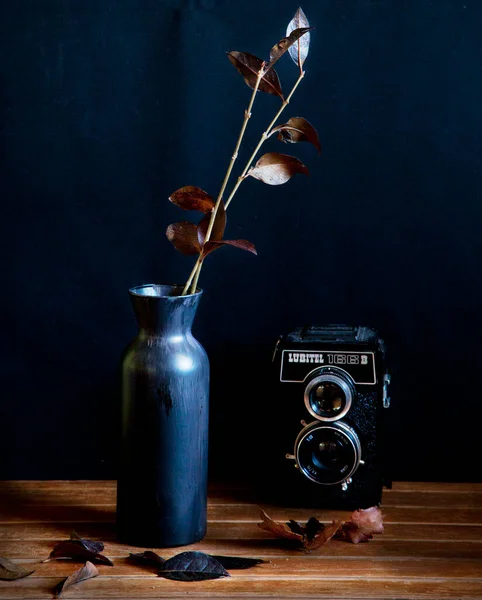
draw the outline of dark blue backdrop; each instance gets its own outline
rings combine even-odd
[[[323,150],[320,158],[311,145],[285,146],[271,138],[265,149],[294,154],[308,166],[312,176],[298,175],[283,186],[270,187],[252,179],[243,184],[229,211],[228,237],[247,238],[257,245],[258,257],[230,248],[211,255],[199,281],[205,291],[194,332],[209,352],[212,366],[211,469],[213,476],[248,476],[256,456],[252,430],[260,403],[275,403],[266,374],[277,334],[304,323],[360,322],[378,328],[386,340],[393,373],[393,474],[397,479],[480,479],[478,464],[482,348],[481,284],[482,106],[482,4],[477,0],[305,0],[302,7],[314,28],[305,79],[282,117],[303,116],[318,129]],[[167,201],[169,194],[183,185],[196,185],[216,196],[234,147],[250,92],[224,54],[231,49],[266,57],[272,45],[281,38],[298,5],[284,0],[269,2],[220,0],[5,0],[0,3],[0,124],[3,266],[0,442],[2,478],[80,478],[115,477],[118,403],[117,361],[136,329],[126,290],[137,283],[185,281],[193,261],[176,253],[163,234],[168,223],[188,217]],[[280,103],[274,96],[258,95],[235,173],[239,172]],[[290,90],[297,70],[285,56],[277,67],[284,89]]]

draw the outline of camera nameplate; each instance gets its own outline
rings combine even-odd
[[[346,371],[352,378],[355,384],[366,385],[376,385],[375,357],[373,352],[339,351],[311,350],[287,349],[282,351],[281,356],[280,382],[287,382],[300,383],[304,381],[315,371],[323,366],[339,367]]]

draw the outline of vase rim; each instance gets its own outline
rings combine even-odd
[[[203,291],[201,288],[197,287],[195,293],[182,296],[182,292],[184,288],[184,284],[162,284],[148,283],[134,286],[129,289],[129,294],[138,297],[151,297],[155,298],[174,297],[182,297],[186,298],[193,297],[197,297],[201,295]]]

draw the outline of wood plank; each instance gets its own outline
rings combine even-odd
[[[74,487],[80,489],[116,489],[116,480],[0,480],[0,494],[6,489],[39,490],[54,490],[59,491],[72,489]],[[449,492],[474,493],[478,493],[482,494],[482,483],[476,482],[422,482],[398,481],[393,483],[393,488],[383,490],[388,494],[394,491],[401,492],[433,492],[444,493]],[[227,490],[248,490],[252,487],[250,483],[222,483],[210,482],[209,488],[211,493],[218,491],[223,492]]]
[[[414,560],[443,558],[452,559],[482,559],[482,543],[473,542],[406,541],[383,539],[382,535],[369,542],[361,544],[355,544],[339,541],[332,541],[312,554],[318,556],[354,559],[371,557],[384,559],[399,558]],[[303,554],[303,550],[297,550],[282,541],[271,538],[261,539],[246,539],[232,540],[207,538],[196,544],[172,549],[152,548],[162,555],[169,555],[186,550],[197,550],[212,554],[260,557],[298,556]],[[12,559],[46,559],[56,542],[52,541],[33,540],[31,541],[0,541],[0,556]],[[134,553],[147,549],[113,542],[106,542],[103,554],[112,559],[126,557],[130,552]]]
[[[115,506],[104,505],[94,506],[27,506],[19,504],[0,507],[0,523],[57,522],[83,523],[94,522],[115,522]],[[260,506],[274,519],[279,520],[294,519],[298,521],[306,521],[312,516],[316,516],[320,521],[329,522],[335,519],[348,520],[351,511],[293,508],[282,507],[265,504],[218,504],[208,506],[208,518],[210,522],[242,521],[256,523],[260,521]],[[425,507],[383,506],[384,522],[389,523],[408,523],[467,524],[482,525],[482,507]]]
[[[116,491],[113,487],[85,489],[76,486],[61,490],[48,490],[22,489],[4,490],[0,494],[0,513],[13,505],[36,506],[77,506],[90,507],[103,506],[115,508],[116,502]],[[409,492],[392,490],[383,494],[382,507],[400,506],[407,507],[435,507],[482,508],[482,494],[477,494],[465,492],[448,491],[444,493],[431,491],[427,492]],[[210,493],[208,500],[210,506],[230,504],[257,504],[256,495],[248,490],[218,490]]]
[[[291,597],[328,598],[334,600],[338,598],[377,598],[381,599],[406,598],[414,599],[437,598],[456,598],[461,599],[480,598],[482,579],[427,579],[381,578],[377,580],[362,578],[349,579],[321,576],[317,577],[296,575],[280,579],[277,575],[252,577],[254,576],[234,572],[231,577],[215,580],[191,583],[166,580],[155,576],[108,577],[103,575],[79,584],[76,589],[69,590],[68,595],[79,600],[83,598],[174,598],[188,595],[191,600],[198,598],[221,598],[241,596],[252,598],[262,598],[271,597],[282,598]],[[30,599],[52,598],[52,590],[61,578],[47,577],[38,578],[32,576],[26,579],[9,582],[0,582],[0,597],[7,599]]]
[[[282,577],[295,575],[320,577],[326,575],[332,577],[367,577],[374,578],[403,576],[409,578],[482,578],[482,560],[470,559],[460,559],[456,560],[440,559],[427,561],[392,559],[386,560],[361,558],[357,559],[342,559],[340,558],[308,555],[285,557],[272,557],[268,563],[259,565],[245,572],[254,578],[261,576],[274,574]],[[63,560],[41,563],[31,560],[15,561],[28,569],[35,569],[35,577],[67,577],[83,563]],[[157,573],[157,567],[142,566],[131,562],[126,558],[116,558],[113,567],[98,565],[101,575],[111,576],[148,575]],[[163,553],[164,558],[177,554],[177,550]]]
[[[35,540],[58,541],[69,537],[73,529],[82,537],[112,542],[116,540],[115,527],[114,523],[53,523],[36,523],[6,524],[0,525],[0,541],[7,541],[20,540],[24,541]],[[385,530],[382,536],[377,538],[401,540],[426,541],[449,541],[460,542],[465,541],[482,542],[482,530],[481,526],[463,525],[430,525],[408,524],[389,524],[385,524]],[[241,522],[237,523],[222,523],[208,522],[207,539],[237,540],[242,539],[266,539],[270,537],[269,533],[261,529],[254,523]]]

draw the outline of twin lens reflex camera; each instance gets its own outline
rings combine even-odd
[[[263,480],[265,488],[276,495],[276,500],[298,506],[310,506],[346,509],[366,508],[381,503],[382,487],[392,487],[386,468],[384,429],[385,413],[389,406],[388,386],[390,378],[386,368],[384,344],[374,329],[360,326],[330,325],[300,328],[278,339],[273,357],[273,365],[276,390],[269,419],[271,435],[266,435],[264,447],[267,451]]]

